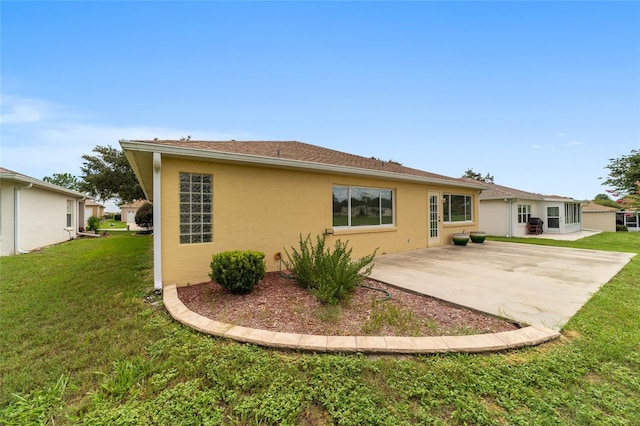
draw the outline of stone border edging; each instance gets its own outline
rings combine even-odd
[[[228,324],[213,320],[188,309],[178,297],[176,285],[170,285],[163,288],[163,302],[172,317],[183,324],[207,334],[272,348],[317,352],[356,352],[372,354],[422,354],[452,352],[462,352],[469,353],[490,352],[538,345],[559,338],[560,332],[541,326],[529,326],[516,330],[496,333],[460,336],[436,336],[414,337],[382,336],[331,336],[276,332]]]

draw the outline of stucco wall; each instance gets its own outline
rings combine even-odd
[[[607,232],[616,232],[616,211],[604,211],[600,212],[596,211],[583,211],[582,218],[583,228],[588,229],[600,230]]]
[[[67,200],[74,201],[71,236],[75,237],[77,228],[78,202],[61,194],[35,187],[19,190],[19,248],[14,247],[14,195],[14,185],[7,185],[3,182],[2,191],[2,255],[14,254],[18,249],[26,251],[69,240],[69,234],[66,230]]]
[[[285,256],[284,248],[297,247],[300,234],[315,236],[332,229],[332,185],[368,186],[395,189],[395,227],[387,228],[336,230],[326,239],[332,246],[335,239],[349,240],[355,257],[367,254],[378,248],[378,253],[396,252],[427,247],[427,188],[459,194],[474,195],[476,219],[478,210],[477,191],[428,186],[419,184],[289,170],[162,158],[162,271],[164,284],[187,285],[209,280],[208,273],[212,254],[228,250],[249,249],[265,252],[267,270],[277,270],[280,266],[273,254],[280,252]],[[213,175],[213,242],[201,244],[179,244],[179,172],[204,173]],[[449,244],[451,233],[478,229],[477,222],[442,226],[442,244]]]

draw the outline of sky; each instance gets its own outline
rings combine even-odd
[[[461,177],[467,169],[494,176],[494,183],[526,191],[588,200],[604,192],[608,161],[640,148],[640,2],[552,2],[434,2],[163,2],[20,2],[0,2],[0,163],[2,167],[40,179],[58,172],[81,176],[82,156],[98,145],[119,147],[119,139],[186,138],[206,140],[295,140],[359,155],[397,161],[403,165],[453,177]]]

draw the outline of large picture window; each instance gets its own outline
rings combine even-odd
[[[527,223],[529,219],[531,216],[531,205],[528,205],[520,204],[517,206],[518,212],[518,223],[522,224]]]
[[[333,227],[342,227],[377,226],[394,225],[394,209],[393,190],[387,189],[343,186],[333,186]]]
[[[566,203],[565,206],[565,224],[576,224],[581,222],[580,214],[580,204],[576,203]]]
[[[180,173],[180,244],[206,243],[212,242],[212,175],[193,173]]]
[[[472,208],[473,204],[473,197],[469,195],[444,194],[443,199],[443,212],[444,222],[464,222],[473,220]]]

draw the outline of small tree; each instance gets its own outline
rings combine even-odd
[[[153,207],[151,203],[145,203],[140,207],[136,213],[135,218],[135,223],[146,230],[151,230],[153,227]]]
[[[43,181],[63,187],[71,190],[78,191],[80,190],[80,182],[76,176],[74,176],[69,173],[55,173],[51,176],[47,176],[43,177]]]

